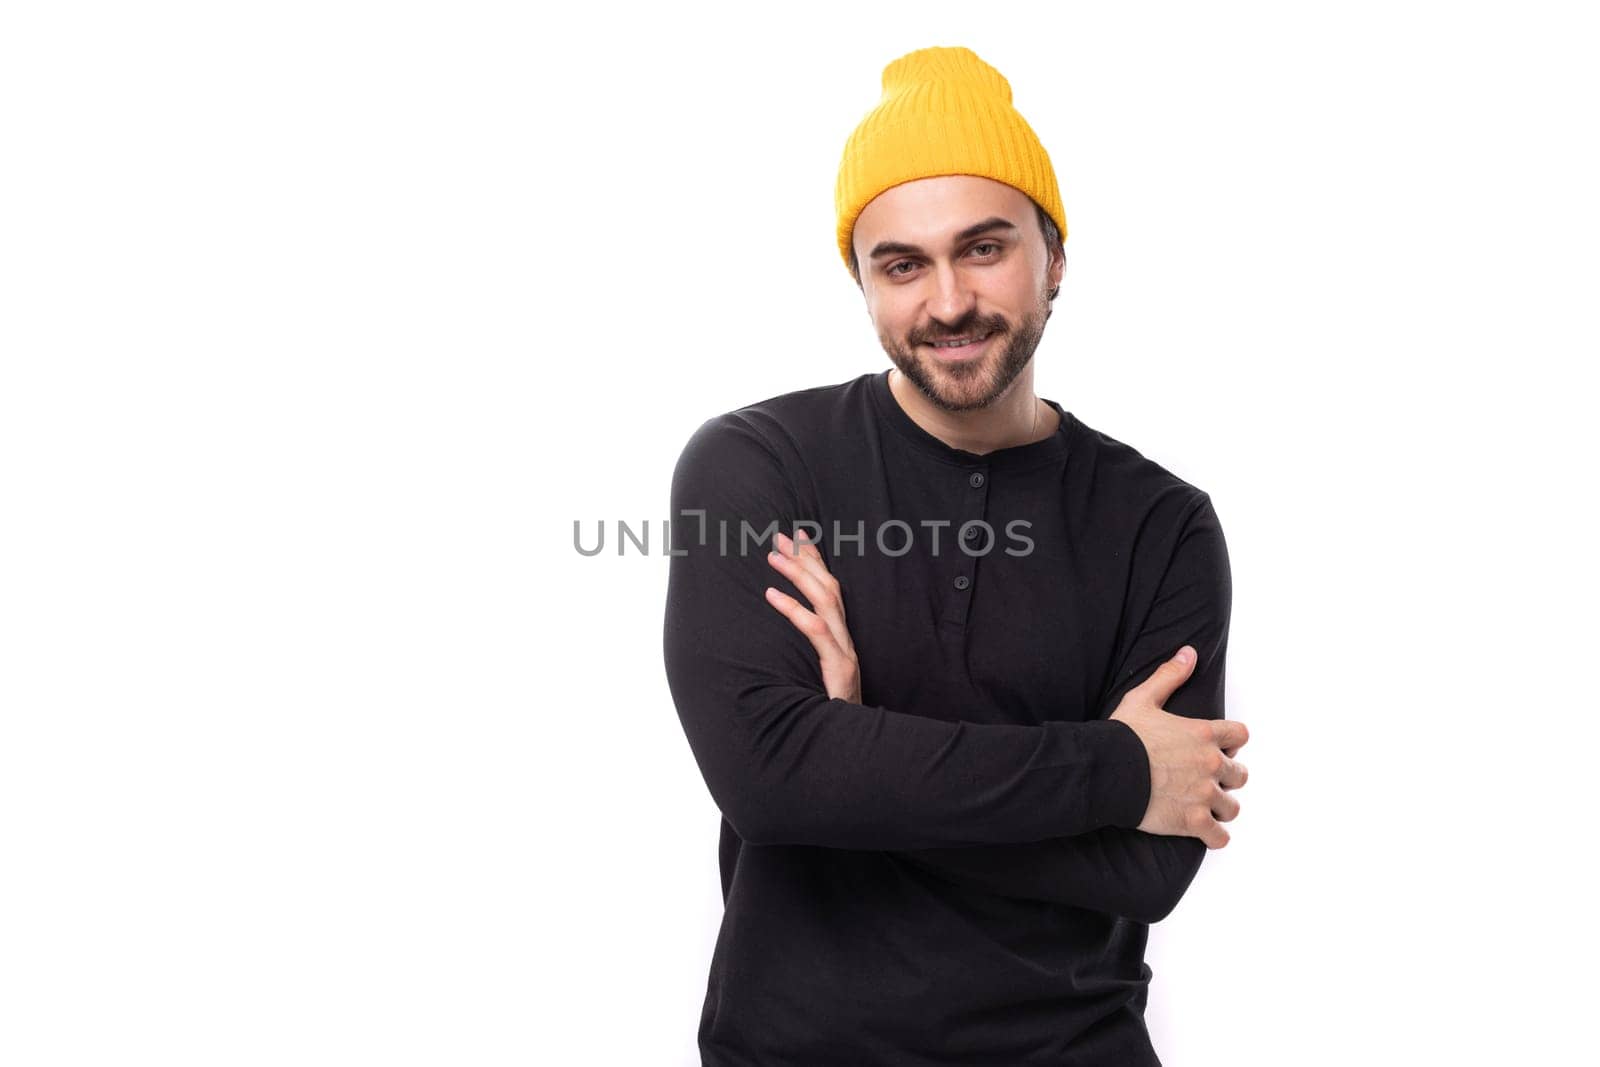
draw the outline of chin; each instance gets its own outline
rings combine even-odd
[[[955,367],[934,362],[931,366],[923,364],[925,374],[932,387],[944,404],[952,410],[961,410],[982,407],[990,401],[995,372],[995,362],[987,359],[976,363]]]

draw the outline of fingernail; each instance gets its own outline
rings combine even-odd
[[[1194,655],[1194,650],[1189,646],[1185,644],[1177,653],[1175,658],[1180,665],[1185,666],[1189,665]]]

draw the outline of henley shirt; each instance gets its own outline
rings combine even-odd
[[[887,370],[767,399],[705,420],[685,444],[672,475],[664,649],[667,683],[695,760],[721,815],[719,856],[723,910],[697,1035],[706,1067],[864,1065],[1159,1064],[1143,1020],[1152,970],[1143,960],[1149,925],[1168,915],[1192,881],[1207,849],[1199,839],[1137,831],[1151,796],[1148,756],[1136,732],[1110,716],[1121,699],[1187,642],[1199,653],[1194,673],[1164,706],[1175,715],[1221,719],[1232,584],[1224,535],[1208,495],[1047,399],[1061,423],[1047,439],[979,454],[952,447],[914,423],[890,390]],[[774,530],[813,538],[838,584],[861,675],[861,704],[827,696],[816,648],[763,594],[769,585],[810,603],[766,558]]]

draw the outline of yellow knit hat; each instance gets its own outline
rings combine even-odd
[[[844,150],[836,183],[837,241],[848,268],[854,224],[864,207],[885,190],[913,179],[955,174],[977,175],[1002,182],[1027,194],[1057,223],[1063,241],[1068,233],[1057,181],[1050,159],[1031,127],[1012,105],[1011,87],[1005,77],[966,47],[932,47],[911,52],[890,63],[882,73],[882,99],[850,135]]]

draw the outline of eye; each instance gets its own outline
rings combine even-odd
[[[993,249],[996,253],[1001,248],[997,242],[989,241],[985,241],[973,246],[972,251],[976,252],[980,249],[986,248]]]
[[[885,273],[894,276],[905,273],[896,269],[903,266],[909,267],[915,265],[908,261],[898,261],[886,268]]]

